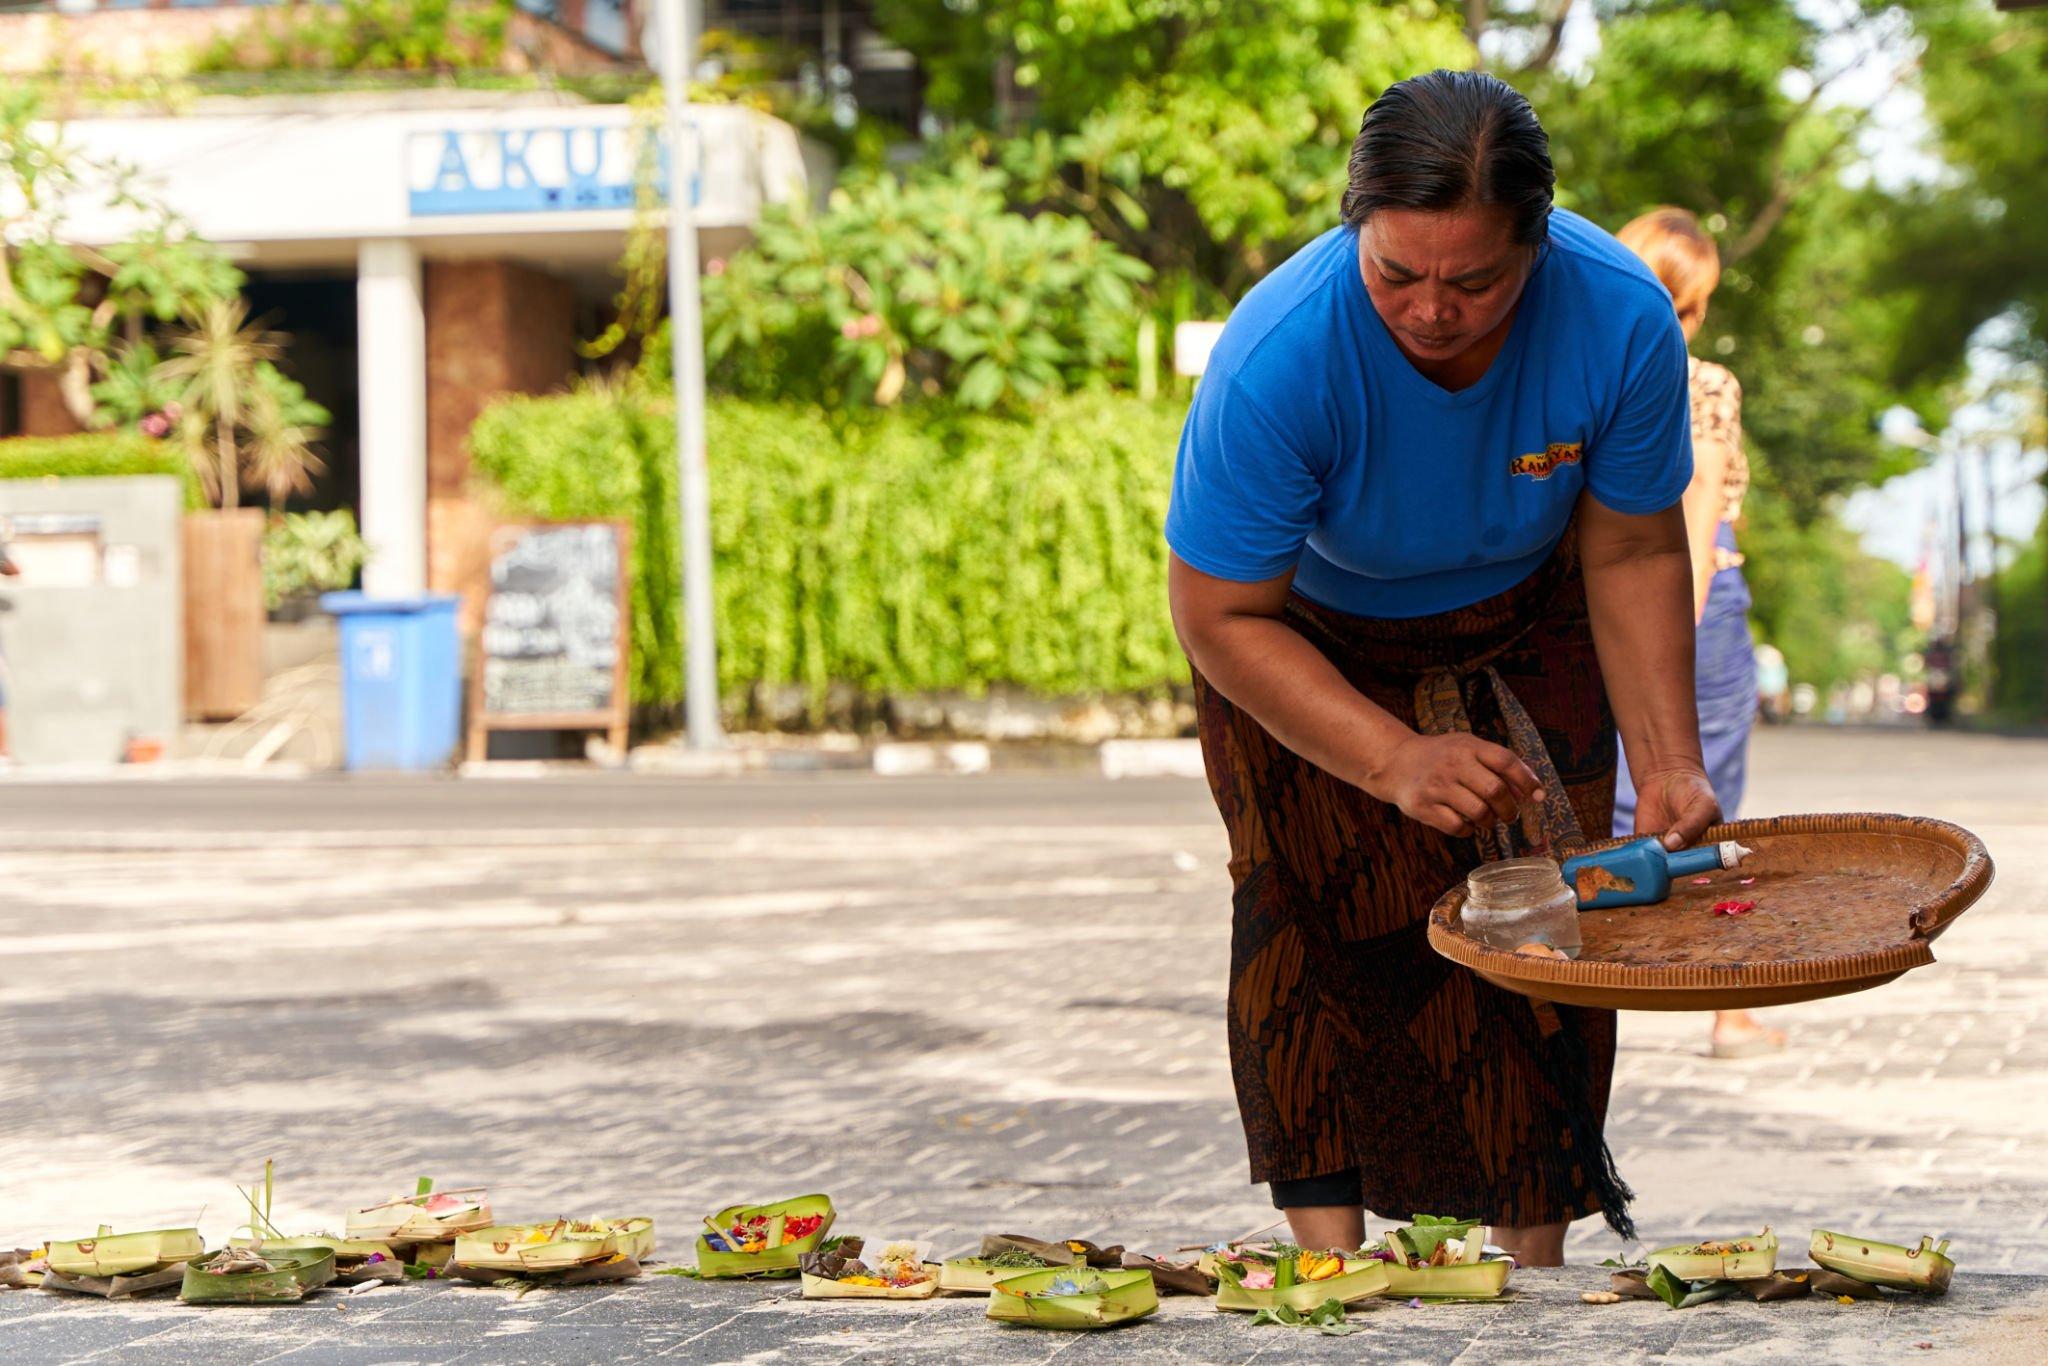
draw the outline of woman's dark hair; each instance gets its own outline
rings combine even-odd
[[[1528,246],[1545,240],[1555,181],[1547,137],[1527,99],[1500,79],[1486,73],[1440,69],[1392,84],[1366,111],[1349,160],[1348,183],[1341,208],[1343,223],[1356,227],[1381,208],[1448,211],[1472,204],[1499,205],[1511,212],[1514,243]]]

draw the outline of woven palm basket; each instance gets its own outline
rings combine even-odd
[[[1980,838],[1957,826],[1932,819],[1880,814],[1838,814],[1739,821],[1710,829],[1703,842],[1736,840],[1756,851],[1739,869],[1675,881],[1669,899],[1661,904],[1582,912],[1583,949],[1576,961],[1523,955],[1486,946],[1461,932],[1462,882],[1433,906],[1427,932],[1432,948],[1500,987],[1533,997],[1574,1005],[1641,1010],[1713,1010],[1775,1005],[1865,990],[1934,961],[1930,943],[1979,898],[1993,878],[1993,864]],[[1755,910],[1738,916],[1716,915],[1716,903],[1754,901]]]

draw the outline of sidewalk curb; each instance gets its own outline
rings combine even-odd
[[[146,764],[73,765],[0,769],[0,787],[94,783],[208,780],[348,780],[352,778],[521,782],[617,773],[702,779],[782,774],[869,773],[883,777],[929,777],[1040,773],[1095,774],[1105,778],[1200,778],[1205,774],[1198,740],[1190,739],[1113,739],[1094,745],[1068,742],[890,741],[849,745],[740,745],[700,752],[678,744],[643,745],[632,750],[623,763],[596,764],[573,759],[472,761],[429,772],[352,773],[282,761],[253,768],[231,761],[168,759]]]
[[[632,751],[626,766],[632,772],[684,777],[718,777],[768,773],[869,772],[882,777],[970,776],[991,773],[1095,773],[1106,778],[1201,777],[1204,772],[1198,740],[1190,739],[1107,740],[1098,745],[1041,742],[1009,744],[974,741],[884,741],[856,748],[738,747],[704,753],[670,745],[643,746]]]

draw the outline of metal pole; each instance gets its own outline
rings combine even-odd
[[[685,119],[688,75],[694,66],[700,0],[660,0],[663,82],[669,155],[669,232],[668,281],[673,353],[686,658],[685,713],[690,748],[705,751],[723,747],[717,678],[704,403],[705,391],[698,248],[692,193],[701,150]]]

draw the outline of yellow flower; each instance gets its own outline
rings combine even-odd
[[[1312,1251],[1303,1251],[1297,1261],[1297,1269],[1303,1279],[1310,1281],[1318,1281],[1330,1279],[1342,1273],[1345,1264],[1340,1256]]]

